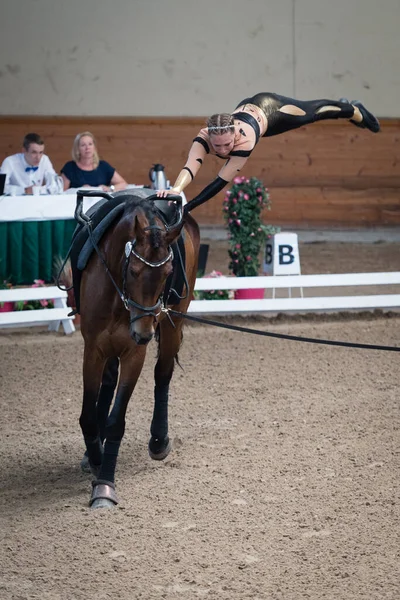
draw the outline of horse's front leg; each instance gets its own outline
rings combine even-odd
[[[99,394],[105,361],[94,348],[85,345],[83,364],[83,400],[81,413],[79,421],[85,443],[90,469],[94,475],[99,472],[102,460],[102,441],[100,437],[97,416],[97,402]]]
[[[166,319],[160,323],[159,342],[159,353],[154,372],[155,383],[154,396],[154,405],[153,416],[150,429],[151,435],[148,447],[150,457],[155,460],[162,460],[166,458],[171,450],[171,444],[168,435],[168,412],[169,390],[170,382],[173,374],[175,361],[181,344],[182,336],[182,322],[177,322],[175,330],[172,326],[169,321]]]
[[[125,431],[125,420],[127,407],[132,394],[142,369],[146,353],[146,346],[138,347],[120,358],[120,376],[116,395],[113,407],[106,421],[104,447],[100,471],[96,480],[92,482],[93,488],[90,503],[91,508],[112,507],[119,503],[115,490],[115,472],[120,445]]]
[[[101,445],[103,444],[105,437],[105,432],[106,422],[114,394],[118,379],[119,359],[117,358],[109,358],[104,368],[100,390],[98,395],[97,406],[97,414],[98,432],[100,436]],[[86,450],[81,462],[81,468],[83,472],[88,473],[92,472],[89,462],[88,453]],[[99,473],[93,473],[97,475]]]

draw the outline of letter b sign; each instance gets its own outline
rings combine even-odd
[[[301,272],[298,245],[298,238],[297,234],[291,233],[277,233],[267,242],[265,250],[264,273],[271,275],[299,275]]]

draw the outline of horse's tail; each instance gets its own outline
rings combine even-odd
[[[57,286],[61,289],[67,291],[68,295],[67,305],[71,307],[75,307],[75,301],[73,285],[73,274],[72,269],[71,262],[70,258],[64,259],[60,256],[58,256],[54,259],[53,266],[53,276],[55,280]]]

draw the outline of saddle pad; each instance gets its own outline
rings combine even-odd
[[[124,204],[120,204],[112,209],[100,222],[95,228],[92,235],[92,239],[88,237],[81,250],[80,251],[77,262],[77,268],[80,270],[84,270],[94,249],[92,241],[93,239],[97,246],[101,238],[111,224],[116,218],[124,210],[125,206]]]

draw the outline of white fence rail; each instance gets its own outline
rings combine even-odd
[[[19,327],[49,324],[49,330],[58,331],[61,323],[66,334],[74,333],[75,329],[73,321],[73,317],[68,317],[68,313],[72,310],[67,306],[67,293],[54,286],[48,287],[30,288],[13,288],[5,290],[0,290],[0,302],[11,302],[35,300],[52,300],[54,303],[54,308],[48,308],[20,311],[0,312],[0,328],[9,327]]]
[[[273,312],[296,312],[319,311],[324,312],[341,310],[400,309],[400,294],[391,293],[387,294],[360,295],[292,297],[243,300],[193,300],[189,307],[189,312],[195,314],[221,314]],[[198,291],[205,290],[272,289],[349,287],[364,286],[400,286],[400,272],[389,272],[385,273],[363,273],[283,276],[198,278],[194,290]],[[57,331],[61,323],[66,334],[75,332],[73,317],[67,317],[70,310],[66,303],[67,294],[54,286],[36,288],[14,288],[7,290],[0,290],[0,302],[12,302],[29,300],[54,299],[54,308],[22,311],[0,312],[0,328],[49,324],[49,329]]]
[[[387,308],[400,308],[400,294],[392,293],[388,294],[330,296],[328,295],[292,298],[272,298],[244,300],[193,300],[189,307],[189,312],[194,314],[207,313],[245,313],[268,312],[324,311]],[[311,275],[247,277],[235,277],[201,278],[196,280],[195,290],[236,290],[240,289],[317,288],[400,285],[400,272],[374,273],[333,274]]]

